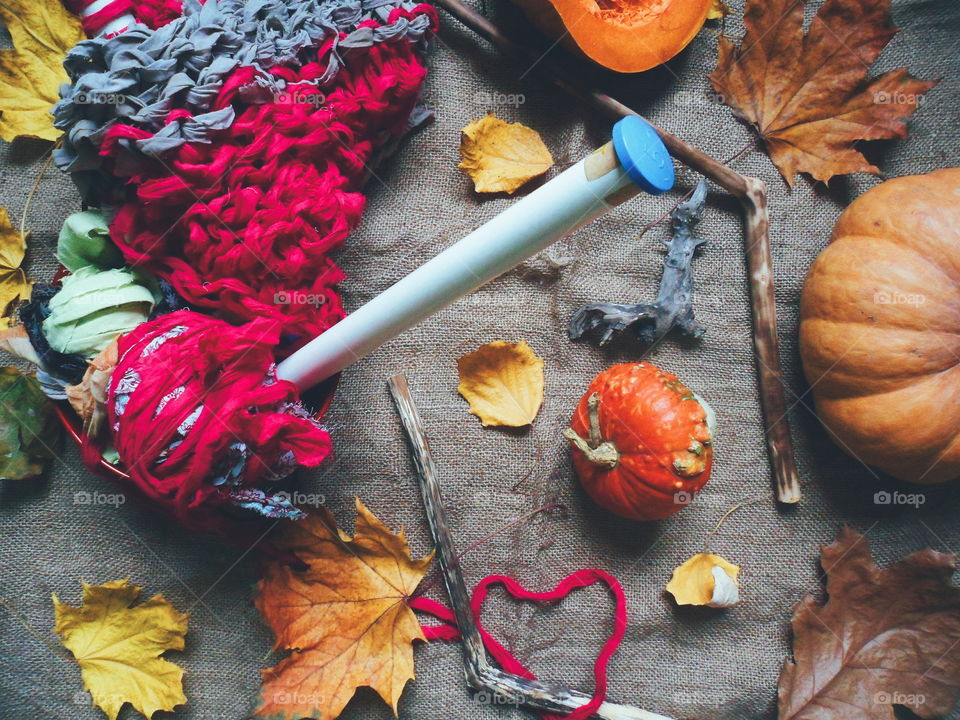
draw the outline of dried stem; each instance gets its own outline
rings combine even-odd
[[[4,599],[0,598],[0,607],[4,608],[20,622],[26,630],[50,649],[56,655],[70,662],[76,662],[75,658],[66,652],[62,647],[58,646],[34,628],[23,615],[12,606],[9,602]]]
[[[760,501],[763,497],[755,497],[737,503],[724,513],[709,533],[705,539],[703,553],[709,553],[709,545],[713,538],[727,519],[733,514],[742,508]]]
[[[672,156],[740,199],[745,215],[745,240],[752,308],[754,344],[760,397],[777,500],[782,503],[797,503],[801,496],[787,414],[787,407],[780,366],[766,190],[761,180],[739,174],[719,161],[668,132],[654,126]],[[459,0],[436,0],[436,4],[500,50],[529,62],[556,86],[610,118],[618,119],[627,115],[640,115],[627,106],[599,90],[580,86],[547,57],[505,35],[494,23]]]
[[[460,563],[464,556],[488,542],[498,535],[530,519],[540,513],[562,507],[561,503],[552,503],[537,508],[515,518],[511,521],[493,530],[483,537],[475,541],[459,552],[454,559],[454,563]],[[420,596],[425,595],[428,590],[435,584],[435,576],[427,582],[421,582],[414,595]]]
[[[52,161],[53,155],[53,150],[60,144],[59,140],[47,157],[44,163],[41,167],[33,184],[27,196],[21,217],[19,231],[22,238],[25,242],[28,236],[26,228],[28,213],[35,195],[41,183],[46,171],[49,167]]]
[[[590,437],[589,441],[581,437],[571,428],[564,430],[563,435],[575,445],[591,463],[610,469],[616,468],[620,460],[620,453],[612,442],[603,440],[599,424],[599,394],[595,392],[590,395],[588,402],[589,431]]]
[[[408,439],[419,482],[429,526],[437,551],[438,560],[461,637],[466,681],[472,689],[481,690],[543,712],[554,713],[569,713],[588,703],[591,696],[580,692],[537,680],[532,680],[508,673],[490,665],[470,607],[470,597],[457,556],[441,495],[438,474],[420,416],[411,396],[406,376],[396,375],[389,380],[388,385]],[[604,702],[595,714],[607,720],[671,720],[664,716],[630,706]]]

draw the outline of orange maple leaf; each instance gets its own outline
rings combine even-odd
[[[256,716],[281,719],[312,718],[329,720],[338,716],[360,686],[370,686],[396,711],[398,701],[407,681],[414,678],[412,641],[425,639],[420,625],[407,603],[428,568],[433,555],[413,561],[403,531],[393,535],[358,499],[354,538],[338,529],[333,517],[326,509],[287,528],[276,544],[303,560],[307,569],[300,571],[285,565],[269,565],[259,586],[256,604],[276,636],[276,647],[291,653],[274,667],[264,670],[262,692]]]
[[[723,37],[720,41],[717,67],[709,77],[712,86],[734,113],[757,129],[773,162],[791,187],[798,172],[808,173],[824,183],[836,175],[858,172],[880,173],[855,147],[856,141],[899,138],[907,135],[906,118],[917,108],[925,93],[937,83],[914,78],[901,68],[868,80],[869,68],[899,29],[891,24],[889,0],[828,0],[820,8],[805,35],[803,30],[804,0],[749,0],[745,10],[746,34],[737,48]]]

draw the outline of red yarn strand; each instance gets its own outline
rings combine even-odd
[[[503,585],[509,594],[516,599],[545,603],[558,601],[568,596],[573,590],[590,586],[598,582],[605,584],[615,599],[614,624],[613,630],[601,649],[594,664],[595,689],[591,701],[563,717],[569,720],[583,720],[593,714],[605,700],[607,689],[607,665],[622,641],[627,625],[626,600],[622,587],[613,576],[599,569],[585,569],[573,573],[562,580],[554,589],[542,592],[533,592],[525,589],[512,577],[501,575],[491,575],[483,578],[474,591],[471,601],[471,608],[484,646],[495,660],[505,671],[531,679],[536,679],[535,675],[528,669],[482,627],[480,619],[483,604],[492,585]],[[436,626],[423,626],[424,633],[428,640],[453,640],[459,638],[453,611],[430,598],[417,597],[409,601],[410,607],[432,615],[448,624]],[[555,717],[544,714],[544,718]]]

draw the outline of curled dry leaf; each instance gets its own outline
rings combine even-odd
[[[360,686],[373,688],[396,713],[398,701],[407,681],[414,678],[412,641],[425,639],[417,619],[407,603],[428,568],[433,555],[414,561],[403,533],[393,534],[358,499],[354,538],[339,530],[332,515],[325,510],[288,526],[277,542],[279,548],[294,554],[306,565],[305,571],[278,564],[267,565],[255,603],[276,636],[276,647],[291,652],[278,665],[263,671],[262,697],[255,716],[281,720],[337,717]]]
[[[524,340],[517,343],[497,341],[482,346],[477,350],[461,357],[458,361],[460,381],[457,391],[470,403],[470,412],[478,417],[484,426],[523,427],[532,423],[538,413],[544,399],[544,363]]]
[[[0,137],[9,142],[18,137],[29,137],[55,141],[62,133],[54,127],[50,110],[59,99],[59,86],[69,80],[62,64],[69,49],[85,38],[79,19],[67,11],[59,0],[4,0],[0,5],[0,19],[11,35],[13,50],[0,50]]]
[[[83,421],[84,433],[95,439],[106,426],[107,416],[106,404],[109,385],[113,370],[119,359],[118,338],[112,341],[108,346],[89,362],[89,366],[80,383],[76,385],[68,385],[65,390],[69,402],[74,410]]]
[[[692,605],[716,607],[729,607],[739,602],[739,590],[737,580],[740,568],[718,555],[700,552],[675,569],[666,590],[673,595],[678,605]]]
[[[61,636],[63,645],[72,652],[80,668],[85,688],[89,691],[94,705],[102,709],[110,720],[114,720],[126,701],[149,719],[158,711],[170,711],[187,701],[182,689],[183,669],[160,657],[166,650],[183,650],[189,615],[177,611],[161,594],[133,607],[142,589],[125,580],[116,580],[97,586],[84,584],[82,603],[80,608],[61,603],[56,595],[52,596],[55,613],[55,631]]]
[[[0,349],[15,357],[39,366],[41,362],[40,358],[30,341],[26,328],[22,325],[12,325],[8,328],[0,327]]]
[[[459,167],[467,172],[473,181],[476,191],[482,193],[501,192],[512,193],[531,179],[545,173],[553,164],[553,157],[537,132],[519,123],[508,124],[491,113],[463,128],[460,148],[462,160]]]
[[[960,589],[950,583],[957,566],[956,557],[927,549],[913,554],[884,570],[874,565],[866,539],[847,526],[834,543],[822,549],[821,564],[826,574],[827,603],[821,604],[810,594],[799,603],[793,618],[793,659],[785,662],[778,686],[779,720],[895,720],[892,704],[903,705],[926,720],[945,716],[954,708],[960,691]]]
[[[10,327],[10,314],[17,301],[30,299],[31,284],[21,266],[25,256],[27,237],[21,234],[12,224],[7,210],[0,206],[0,315],[0,328]]]
[[[755,126],[774,164],[791,187],[797,173],[804,172],[825,183],[833,176],[858,172],[880,173],[854,146],[857,141],[906,137],[906,118],[916,110],[925,93],[937,83],[913,79],[904,68],[867,79],[869,68],[897,31],[891,21],[889,0],[828,0],[819,9],[805,35],[803,31],[804,3],[796,0],[748,0],[745,11],[746,34],[738,48],[721,37],[717,67],[709,77],[714,89],[739,118]]]

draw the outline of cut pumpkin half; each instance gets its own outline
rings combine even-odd
[[[514,0],[536,26],[549,35],[571,45],[570,41],[592,60],[609,69],[625,73],[641,72],[665,63],[686,47],[702,27],[713,4],[713,0]]]

